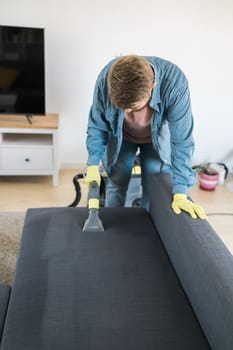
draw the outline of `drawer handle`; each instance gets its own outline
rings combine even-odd
[[[25,158],[25,162],[29,162],[31,160],[29,158]]]

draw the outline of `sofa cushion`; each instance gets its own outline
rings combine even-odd
[[[44,209],[32,209],[27,212],[6,324],[1,350],[53,349],[84,350],[140,350],[171,349],[196,350],[209,349],[209,346],[155,229],[147,212],[139,208],[101,208],[100,215],[105,228],[105,232],[83,232],[82,228],[88,212],[86,208],[46,208]]]

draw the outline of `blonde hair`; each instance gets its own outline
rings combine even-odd
[[[118,58],[113,64],[109,70],[107,80],[110,97],[112,103],[118,108],[124,109],[128,108],[132,108],[135,103],[144,99],[149,99],[154,80],[154,72],[151,65],[146,61],[143,57],[135,55],[130,55]]]

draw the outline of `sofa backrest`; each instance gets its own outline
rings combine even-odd
[[[228,350],[233,349],[233,256],[210,225],[207,220],[193,219],[186,213],[176,214],[171,210],[172,194],[172,180],[170,174],[156,174],[151,177],[150,190],[151,195],[150,206],[150,213],[152,220],[160,235],[162,241],[189,300],[206,336],[212,348],[218,350]]]

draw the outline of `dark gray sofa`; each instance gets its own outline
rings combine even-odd
[[[0,283],[0,342],[1,344],[1,339],[6,316],[8,305],[10,295],[11,287],[8,285],[4,283]]]
[[[0,350],[47,350],[51,349],[84,350],[161,350],[200,350],[205,349],[228,350],[233,349],[233,260],[232,256],[206,220],[193,220],[186,214],[175,215],[170,208],[171,200],[171,180],[169,175],[155,175],[151,180],[151,199],[150,214],[139,208],[101,208],[100,215],[105,228],[105,232],[83,232],[82,228],[87,215],[87,208],[45,208],[28,210],[24,226],[17,266],[1,343]]]

